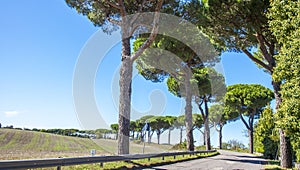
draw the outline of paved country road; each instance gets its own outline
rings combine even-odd
[[[263,164],[265,160],[260,158],[258,158],[250,154],[227,151],[224,151],[220,150],[220,155],[219,155],[212,157],[194,160],[167,165],[154,167],[150,168],[151,169],[163,170],[170,169],[184,169],[188,170],[192,169],[199,170],[258,170],[263,169]]]

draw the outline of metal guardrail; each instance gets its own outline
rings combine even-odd
[[[209,151],[198,151],[176,152],[157,153],[145,154],[130,154],[126,155],[108,156],[93,156],[87,157],[65,158],[55,158],[47,159],[25,160],[10,160],[0,161],[0,170],[26,169],[31,168],[36,168],[55,167],[59,170],[61,169],[61,166],[67,166],[84,164],[101,163],[103,166],[103,163],[108,162],[122,161],[126,161],[149,158],[148,159],[159,157],[174,156],[174,159],[176,156],[183,155],[189,155],[205,153],[216,152],[216,150],[211,150]]]

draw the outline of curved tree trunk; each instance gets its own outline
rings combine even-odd
[[[192,99],[191,86],[190,82],[191,74],[189,71],[187,71],[185,79],[185,89],[186,95],[185,100],[186,104],[185,109],[185,120],[186,130],[187,146],[187,150],[190,151],[194,151],[194,142],[193,135],[192,110]]]
[[[129,154],[129,142],[130,122],[131,100],[131,89],[132,73],[132,69],[133,65],[131,60],[130,57],[130,38],[124,38],[122,41],[122,61],[120,71],[120,77],[119,84],[120,88],[119,107],[119,119],[118,124],[119,122],[118,141],[118,154]]]
[[[240,118],[244,124],[247,129],[249,137],[249,153],[251,153],[252,155],[253,151],[253,128],[254,112],[256,111],[253,111],[249,116],[248,121],[248,125],[247,123],[243,117],[241,113],[239,114]]]

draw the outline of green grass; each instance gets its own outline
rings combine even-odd
[[[279,167],[281,166],[275,165],[264,165],[264,169],[267,170],[283,170]]]
[[[163,161],[161,157],[155,158],[151,158],[150,161],[146,159],[135,160],[127,162],[122,161],[118,162],[114,162],[104,163],[102,168],[99,163],[95,164],[78,165],[74,166],[67,166],[62,168],[62,169],[67,170],[90,170],[90,169],[94,170],[113,169],[126,169],[130,168],[139,169],[148,168],[154,166],[159,166],[168,164],[173,163],[191,160],[196,159],[200,159],[202,158],[214,156],[219,154],[218,152],[214,152],[214,153],[192,155],[178,156],[174,159],[174,157],[172,156],[165,157]]]
[[[280,167],[280,161],[276,160],[268,160],[268,162],[265,166],[264,164],[264,169],[269,170],[297,170],[295,168],[291,169],[285,169]]]
[[[0,160],[23,159],[49,158],[66,157],[90,156],[90,149],[96,149],[96,155],[113,155],[117,153],[117,140],[103,139],[96,139],[94,140],[83,138],[64,136],[47,133],[31,131],[11,129],[6,129],[0,128]],[[160,145],[153,143],[145,143],[144,153],[149,153],[170,152],[172,145]],[[130,141],[130,154],[139,153],[143,153],[144,144],[139,141]]]

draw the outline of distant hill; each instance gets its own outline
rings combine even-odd
[[[90,155],[90,149],[96,149],[97,155],[103,155],[108,153],[104,151],[101,147],[91,140],[86,138],[72,137],[52,134],[39,132],[11,129],[6,129],[0,128],[0,160],[11,159],[29,159],[36,158],[63,157],[86,156]]]

